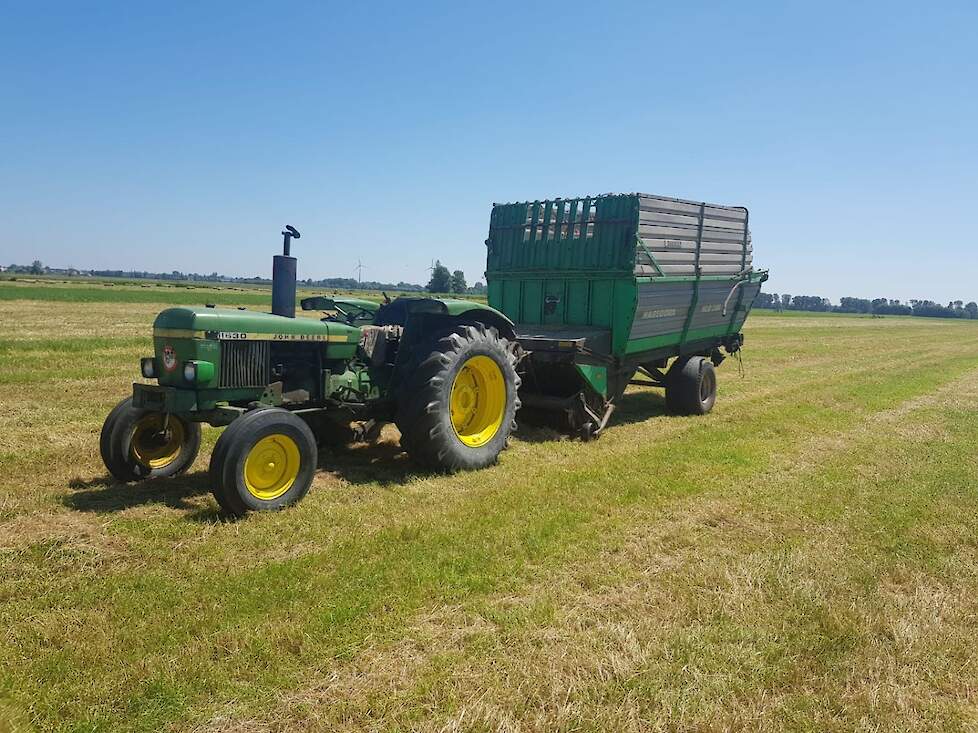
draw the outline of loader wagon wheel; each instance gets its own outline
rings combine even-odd
[[[122,482],[130,482],[144,479],[176,476],[187,470],[193,463],[199,451],[201,439],[201,430],[199,424],[186,421],[175,415],[168,415],[150,410],[133,408],[131,396],[119,403],[108,415],[103,425],[100,436],[100,452],[103,462],[113,477]]]
[[[496,462],[509,437],[519,405],[517,393],[521,381],[515,372],[515,355],[508,342],[493,329],[475,325],[458,327],[437,340],[412,371],[404,387],[395,422],[401,433],[401,445],[416,462],[429,469],[450,472],[483,468]]]
[[[218,439],[210,460],[209,475],[212,491],[221,508],[230,515],[242,516],[251,511],[282,509],[301,500],[311,486],[318,459],[316,441],[308,425],[299,417],[284,409],[270,408],[251,411],[234,420]]]
[[[697,356],[686,358],[680,357],[673,364],[666,376],[666,407],[672,412],[684,415],[701,415],[709,413],[715,404],[717,396],[717,382],[715,369],[711,361],[703,357]]]

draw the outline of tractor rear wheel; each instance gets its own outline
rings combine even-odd
[[[404,386],[395,421],[401,433],[401,445],[416,462],[429,469],[450,472],[483,468],[496,462],[509,437],[519,405],[518,392],[520,380],[515,371],[515,354],[508,341],[500,337],[496,330],[479,325],[463,325],[437,339],[412,372]]]
[[[221,508],[230,515],[242,516],[251,511],[276,510],[294,504],[304,497],[312,482],[318,459],[316,440],[308,425],[299,417],[284,409],[269,408],[251,411],[234,420],[219,437],[211,457],[209,472],[212,491]]]
[[[697,356],[686,358],[681,357],[674,362],[667,375],[666,384],[666,407],[672,412],[685,415],[701,415],[709,413],[715,404],[717,396],[717,381],[715,369],[711,361],[703,357]]]
[[[100,451],[103,462],[113,477],[122,482],[130,482],[150,478],[170,477],[184,472],[191,466],[199,451],[201,439],[201,430],[199,424],[186,421],[176,415],[134,408],[131,397],[119,403],[109,414],[104,422],[100,436]]]

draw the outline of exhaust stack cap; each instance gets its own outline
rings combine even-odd
[[[301,234],[297,229],[290,225],[285,225],[285,231],[281,232],[283,236],[283,256],[289,256],[290,254],[291,238],[297,239],[301,238]]]
[[[290,255],[291,240],[300,238],[300,232],[290,225],[286,225],[285,230],[281,232],[283,236],[283,254],[273,256],[272,307],[273,314],[291,318],[295,317],[296,281],[296,259]]]

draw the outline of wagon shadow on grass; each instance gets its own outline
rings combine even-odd
[[[662,390],[642,389],[643,390],[626,393],[619,403],[617,408],[610,421],[610,426],[643,422],[654,417],[668,416],[670,414],[666,407],[664,392]]]
[[[643,422],[649,419],[668,415],[663,392],[657,390],[641,390],[627,393],[620,401],[607,426],[610,431],[619,426]],[[554,417],[538,411],[521,410],[517,417],[518,429],[513,436],[524,442],[537,443],[575,439],[570,433],[560,417]]]
[[[221,516],[216,508],[191,501],[197,497],[210,494],[210,484],[207,470],[199,470],[176,477],[152,479],[133,483],[121,483],[108,475],[90,480],[72,479],[67,486],[75,491],[63,497],[62,501],[67,507],[78,511],[97,513],[111,513],[142,506],[159,505],[190,512],[186,518],[198,521],[214,521]]]
[[[438,472],[427,470],[414,463],[392,435],[375,443],[356,443],[340,447],[320,447],[318,470],[332,472],[352,485],[372,484],[379,485],[383,488],[405,484],[415,479],[440,475]],[[608,428],[645,421],[654,417],[668,415],[662,392],[644,390],[627,394],[612,417]],[[540,443],[562,440],[575,439],[546,421],[525,421],[517,417],[518,428],[513,437],[523,442]]]

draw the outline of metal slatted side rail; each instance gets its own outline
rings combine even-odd
[[[221,341],[220,387],[264,387],[270,382],[270,353],[271,341]]]
[[[705,220],[706,216],[706,204],[701,202],[698,213],[698,219],[694,265],[693,265],[696,278],[693,282],[693,289],[691,299],[686,318],[681,335],[679,346],[681,351],[687,340],[688,334],[698,306],[701,269],[700,261]]]
[[[528,271],[609,270],[631,271],[634,265],[633,245],[637,220],[637,198],[627,195],[598,196],[494,205],[490,219],[487,264],[488,272]]]
[[[752,261],[752,249],[746,210],[741,207],[732,207],[639,194],[638,238],[642,246],[637,247],[635,274],[643,276],[671,275],[693,277],[699,275],[735,275],[748,268]]]
[[[750,288],[741,286],[737,295],[737,300],[728,325],[728,334],[732,334],[739,328],[738,323],[739,314],[744,311],[746,319],[746,311],[744,307],[744,302],[746,291]],[[749,211],[744,208],[745,214],[744,239],[743,258],[741,263],[742,271],[746,273],[748,266],[749,227],[748,229],[749,217]],[[757,291],[751,294],[751,303],[759,290],[761,285],[758,285]],[[730,294],[726,297],[729,301]]]

